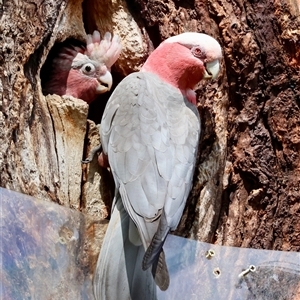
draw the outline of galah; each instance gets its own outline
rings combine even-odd
[[[69,95],[83,100],[90,104],[97,96],[110,90],[112,86],[112,77],[110,71],[112,66],[118,58],[122,48],[120,38],[116,35],[112,36],[109,32],[106,32],[102,40],[98,31],[94,31],[92,35],[87,35],[86,40],[86,47],[80,46],[69,45],[62,48],[54,59],[51,66],[49,78],[42,89],[45,94]]]
[[[181,218],[192,184],[200,133],[200,120],[196,104],[196,96],[194,89],[200,80],[216,78],[222,54],[220,44],[212,37],[202,33],[188,32],[166,39],[151,53],[140,72],[129,74],[115,89],[108,102],[102,118],[100,133],[104,155],[108,156],[109,164],[115,183],[115,195],[111,217],[98,260],[94,280],[94,292],[97,299],[156,299],[156,285],[162,290],[167,290],[170,281],[163,248],[164,243],[169,232],[175,230]]]

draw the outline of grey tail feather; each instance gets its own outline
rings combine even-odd
[[[157,231],[153,237],[152,240],[145,253],[142,266],[143,270],[145,270],[149,268],[153,263],[159,259],[159,256],[162,250],[163,245],[168,234],[170,229],[168,225],[167,220],[163,211],[162,215],[161,216],[159,225]]]
[[[155,234],[153,238],[151,243],[145,253],[142,264],[142,269],[147,270],[152,264],[152,274],[154,279],[156,283],[162,291],[164,291],[168,288],[170,280],[169,277],[168,270],[165,259],[165,255],[163,249],[162,250],[163,243],[161,240],[157,239],[157,234]]]
[[[164,250],[162,250],[164,240],[163,242],[159,237],[159,233],[155,233],[151,242],[145,253],[143,260],[142,267],[143,270],[147,270],[153,263],[159,260],[160,253]]]
[[[155,281],[155,282],[159,288],[163,291],[167,290],[169,286],[170,282],[170,280],[168,270],[166,263],[164,251],[162,250],[160,253],[158,260],[152,265],[152,274]]]
[[[110,221],[103,242],[95,271],[93,283],[95,299],[100,300],[134,300],[138,299],[149,300],[157,300],[157,286],[153,274],[150,269],[143,271],[141,268],[143,258],[145,253],[144,246],[136,246],[131,243],[128,234],[129,223],[132,222],[121,200],[120,195],[116,194],[114,201],[113,209]]]
[[[152,274],[154,278],[156,283],[159,287],[163,291],[167,289],[170,281],[169,277],[168,270],[165,259],[165,255],[163,249],[163,245],[169,231],[170,230],[165,216],[163,211],[160,221],[159,226],[157,231],[153,237],[151,242],[145,253],[142,264],[142,270],[146,270],[152,266]]]

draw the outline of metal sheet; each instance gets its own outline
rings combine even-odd
[[[191,300],[197,299],[204,300],[218,300],[222,299],[227,300],[242,300],[246,299],[273,300],[277,299],[296,300],[300,300],[300,253],[296,252],[274,251],[232,247],[220,246],[204,243],[169,235],[164,246],[171,280],[170,287],[166,292],[161,292],[158,288],[158,300],[174,299]]]
[[[92,276],[88,266],[88,258],[84,252],[84,243],[86,238],[85,223],[85,216],[79,212],[48,202],[38,201],[28,196],[0,188],[1,214],[1,225],[0,246],[2,271],[1,275],[0,298],[7,300],[30,299],[68,299],[75,300],[80,299],[87,300],[94,299],[92,289]],[[275,299],[300,300],[300,253],[296,252],[273,251],[219,246],[169,235],[164,246],[171,280],[169,289],[165,292],[158,291],[158,300],[178,299],[183,300],[208,300]]]
[[[0,298],[7,300],[32,299],[82,299],[87,300],[94,299],[92,292],[91,275],[88,271],[83,251],[84,221],[84,215],[78,212],[50,202],[40,201],[25,195],[0,188],[1,214],[1,227],[0,244],[2,273],[1,278]]]

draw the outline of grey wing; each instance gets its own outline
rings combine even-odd
[[[159,148],[164,145],[158,145],[159,131],[160,124],[158,120],[157,111],[147,87],[147,83],[142,74],[136,73],[125,78],[118,86],[112,95],[108,103],[103,116],[101,124],[101,137],[104,151],[108,154],[110,166],[114,177],[117,189],[119,189],[125,208],[138,228],[145,247],[149,245],[156,230],[159,217],[164,205],[167,186],[167,181],[158,173],[154,147]]]
[[[137,226],[146,250],[153,241],[153,238],[159,227],[161,246],[170,229],[175,229],[180,220],[191,185],[200,130],[199,117],[197,111],[193,106],[186,102],[180,92],[171,86],[163,83],[155,76],[145,73],[133,73],[122,81],[112,95],[105,110],[101,124],[101,137],[104,151],[108,154],[110,166],[115,180],[116,186],[119,190],[125,208]]]

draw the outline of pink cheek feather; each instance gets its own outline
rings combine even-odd
[[[90,103],[95,99],[97,95],[96,93],[96,89],[98,85],[98,82],[96,78],[86,76],[79,71],[77,70],[70,70],[67,80],[67,86],[66,95],[71,95],[75,97],[83,100],[89,104]]]
[[[195,91],[190,89],[186,90],[181,92],[186,96],[189,101],[190,102],[195,105],[197,104],[197,100]]]
[[[188,98],[190,102],[195,103],[196,99],[195,93],[191,91],[203,77],[205,69],[203,62],[199,59],[193,56],[190,49],[177,43],[164,43],[159,46],[159,51],[154,51],[150,56],[143,67],[141,71],[151,72],[156,74],[162,79],[182,91]]]

